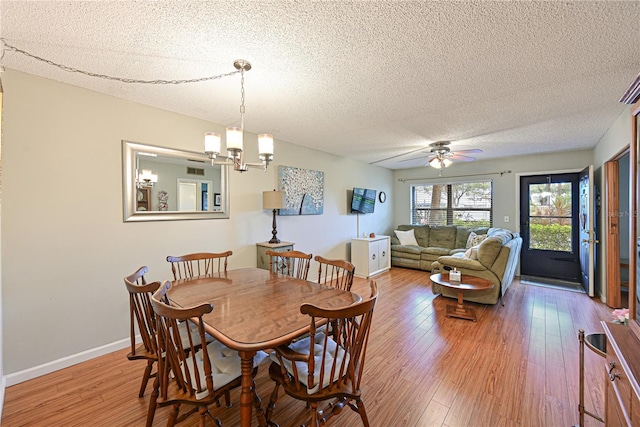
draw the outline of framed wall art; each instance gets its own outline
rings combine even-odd
[[[285,166],[279,166],[278,172],[279,182],[279,188],[284,194],[284,208],[279,210],[279,215],[318,215],[323,213],[324,181],[324,172]]]

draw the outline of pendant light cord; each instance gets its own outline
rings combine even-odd
[[[78,69],[52,61],[30,53],[24,50],[18,48],[7,43],[5,39],[0,39],[2,50],[0,57],[0,61],[3,59],[6,51],[12,51],[36,60],[58,68],[64,71],[75,73],[79,73],[87,76],[126,83],[149,84],[174,84],[172,85],[191,83],[195,83],[213,80],[231,76],[240,72],[242,75],[244,70],[238,70],[223,74],[212,76],[190,79],[180,79],[164,80],[160,79],[152,80],[146,80],[118,77],[95,73]],[[243,89],[243,100],[244,98],[244,87]],[[244,100],[242,108],[244,110]]]

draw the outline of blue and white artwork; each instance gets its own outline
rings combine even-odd
[[[285,166],[279,166],[279,188],[284,194],[284,208],[279,210],[279,215],[317,215],[323,213],[324,172]]]

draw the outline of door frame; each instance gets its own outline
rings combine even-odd
[[[580,229],[579,224],[580,186],[581,173],[585,171],[582,169],[578,172],[554,173],[550,174],[536,173],[520,174],[519,188],[522,189],[524,184],[527,189],[532,183],[543,184],[548,182],[555,183],[571,182],[571,248],[570,252],[562,251],[529,249],[527,245],[531,236],[520,227],[520,234],[523,240],[520,262],[521,274],[536,277],[546,277],[550,280],[557,280],[578,285],[582,282],[580,251]],[[525,213],[529,219],[530,212],[520,209],[516,220],[521,227]],[[523,265],[525,261],[531,261],[528,265],[530,269],[539,271],[529,271],[523,274]],[[518,200],[521,205],[529,206],[529,195],[526,201]],[[524,197],[523,191],[519,191],[518,198],[520,199]],[[549,181],[552,176],[553,180]]]
[[[626,219],[618,215],[611,215],[612,212],[619,213],[619,167],[618,163],[621,158],[625,156],[631,156],[630,146],[628,145],[606,161],[603,167],[604,173],[604,184],[605,194],[603,200],[605,204],[601,212],[604,212],[604,224],[606,228],[601,236],[607,239],[606,247],[607,247],[605,263],[606,269],[606,305],[613,308],[619,308],[622,302],[621,291],[620,264],[620,222]],[[628,211],[631,212],[631,197],[629,197],[630,206]],[[630,169],[628,177],[632,176]],[[629,253],[631,258],[633,253]]]

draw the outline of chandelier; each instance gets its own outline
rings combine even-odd
[[[235,60],[234,67],[241,72],[241,94],[240,117],[240,127],[226,127],[226,148],[229,159],[223,161],[217,160],[217,156],[219,156],[221,151],[221,134],[214,132],[205,132],[204,151],[211,160],[211,164],[232,165],[236,171],[243,172],[247,171],[250,167],[257,168],[261,168],[266,171],[269,164],[273,159],[274,147],[272,134],[258,134],[258,148],[260,163],[244,163],[244,157],[243,142],[244,120],[245,107],[244,72],[251,70],[251,64],[245,60]]]
[[[136,168],[138,187],[141,188],[146,188],[153,187],[154,184],[157,183],[158,175],[153,173],[153,171],[148,169],[144,169],[138,174],[137,170]]]
[[[194,83],[214,80],[240,73],[241,77],[241,103],[240,110],[241,120],[240,127],[226,127],[226,138],[228,157],[225,161],[215,160],[221,151],[221,137],[219,133],[213,132],[205,132],[204,150],[211,160],[211,164],[232,165],[236,171],[245,172],[251,167],[266,169],[273,158],[274,149],[273,138],[271,134],[258,134],[259,158],[261,163],[245,163],[243,156],[243,137],[245,108],[244,103],[245,94],[244,89],[244,72],[251,70],[251,64],[245,60],[234,60],[235,71],[218,75],[190,79],[154,80],[145,80],[113,76],[91,72],[75,68],[43,58],[8,44],[5,39],[0,38],[0,73],[2,69],[1,61],[7,51],[12,51],[18,53],[68,72],[80,73],[87,76],[125,83],[144,84],[179,84]],[[155,182],[150,175],[145,179],[138,181],[141,186],[151,186]]]

